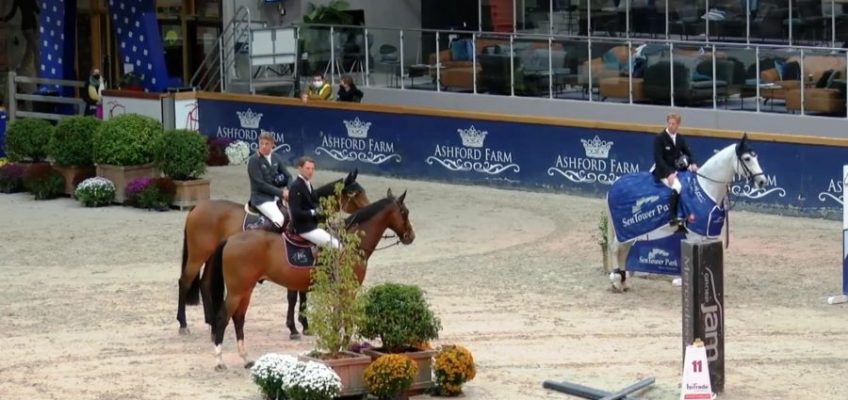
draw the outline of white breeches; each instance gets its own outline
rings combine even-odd
[[[673,190],[679,194],[681,193],[682,187],[679,179],[675,179],[673,184],[669,185],[668,178],[664,178],[660,180],[662,181],[662,183],[669,187]]]
[[[341,248],[341,245],[337,238],[332,237],[325,229],[317,228],[312,231],[300,234],[300,236],[319,246],[326,247],[324,246],[329,246],[337,249]]]
[[[271,219],[278,227],[282,227],[284,223],[285,218],[277,205],[276,201],[271,201],[260,204],[257,207],[260,211]]]

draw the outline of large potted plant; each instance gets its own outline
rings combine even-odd
[[[21,163],[33,163],[44,162],[48,154],[48,144],[55,128],[48,122],[43,120],[23,118],[25,119],[18,119],[9,124],[5,139],[5,150],[10,161]]]
[[[47,150],[48,156],[53,159],[53,167],[63,176],[65,184],[64,190],[65,194],[74,195],[75,183],[97,175],[93,163],[92,138],[100,123],[98,119],[92,117],[74,116],[62,120],[52,132]]]
[[[353,268],[363,261],[360,251],[360,237],[354,233],[347,232],[336,199],[341,196],[342,183],[336,186],[336,195],[321,199],[322,214],[329,216],[321,226],[342,242],[342,249],[322,248],[319,255],[318,266],[314,271],[308,308],[305,313],[310,322],[310,328],[316,338],[314,350],[299,357],[303,360],[324,363],[335,371],[342,381],[341,396],[363,395],[368,393],[364,380],[364,371],[371,362],[371,357],[348,351],[351,341],[357,334],[357,330],[362,321],[363,311],[362,291]]]
[[[418,367],[418,373],[410,388],[412,390],[428,389],[434,385],[432,378],[432,359],[435,351],[421,344],[437,338],[441,327],[441,322],[430,309],[420,288],[416,286],[394,283],[385,283],[370,288],[365,296],[365,317],[360,332],[363,337],[370,339],[380,339],[382,346],[364,351],[375,359],[383,355],[393,353],[402,353],[415,361]]]
[[[206,200],[210,198],[210,180],[200,178],[206,170],[206,162],[208,155],[208,149],[205,137],[196,131],[184,130],[169,130],[162,135],[157,146],[157,157],[156,164],[163,174],[171,178],[176,187],[173,205],[182,208],[195,206],[199,200]]]
[[[330,46],[330,28],[326,26],[314,26],[300,29],[301,51],[306,53],[309,66],[305,69],[309,73],[323,71],[325,65],[330,62],[331,51]],[[303,17],[304,24],[339,25],[351,25],[353,21],[353,16],[345,11],[349,9],[349,2],[342,0],[331,0],[327,5],[319,5],[309,2]],[[337,33],[344,28],[335,28]],[[334,43],[338,47],[343,43]]]
[[[156,178],[159,174],[154,164],[156,147],[162,135],[161,125],[154,119],[134,114],[124,114],[102,123],[95,132],[93,138],[94,159],[97,175],[108,179],[116,185],[116,202],[124,203],[126,185],[132,179],[142,177]]]

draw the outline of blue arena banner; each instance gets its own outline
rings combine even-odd
[[[309,155],[318,161],[321,168],[347,171],[355,167],[365,173],[398,177],[605,196],[613,182],[632,172],[647,172],[652,164],[652,141],[656,132],[638,132],[439,116],[436,109],[431,115],[406,114],[290,104],[269,104],[236,100],[205,99],[201,96],[198,101],[200,131],[207,136],[247,141],[255,148],[260,130],[273,131],[277,137],[278,153],[291,162],[301,155]],[[815,215],[841,213],[843,185],[841,171],[848,155],[844,147],[750,140],[750,145],[758,154],[767,182],[764,188],[755,189],[739,176],[731,187],[733,205],[745,204],[767,212],[791,211],[798,214]],[[719,150],[741,139],[741,132],[738,139],[687,136],[697,163],[701,164]]]

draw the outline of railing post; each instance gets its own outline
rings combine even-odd
[[[705,18],[705,38],[707,43],[711,42],[710,41],[710,36],[709,32],[710,22],[709,18]],[[706,15],[709,15],[710,8],[709,5],[709,0],[706,0],[705,3]]]
[[[832,32],[831,41],[831,47],[834,48],[835,46],[835,35],[836,31],[835,26],[836,21],[835,14],[835,0],[831,0],[831,34]]]
[[[219,45],[219,78],[220,88],[221,92],[225,92],[225,75],[224,77],[225,72],[224,55],[223,40],[220,35],[218,39]]]
[[[716,66],[717,68],[716,55],[716,49],[715,44],[713,44],[711,53],[712,57],[712,81],[713,97],[713,110],[717,109],[717,82],[716,84],[717,73]],[[729,84],[729,82],[726,82],[725,85]]]
[[[626,5],[625,14],[626,21],[625,26],[626,31],[625,33],[625,37],[630,40],[630,10],[631,6],[630,4],[630,0],[625,0],[625,7]]]
[[[334,26],[330,26],[330,33],[329,37],[330,45],[330,81],[331,87],[334,86],[334,77],[336,72],[335,67],[336,64],[334,42]]]
[[[670,39],[670,35],[669,14],[669,0],[665,0],[665,14],[664,12],[665,18],[665,39],[668,40]]]
[[[669,54],[670,66],[670,106],[673,107],[675,106],[674,91],[674,74],[673,70],[674,62],[674,57],[673,42],[669,42],[670,56]]]
[[[369,47],[368,30],[366,27],[364,30],[364,43],[365,65],[363,81],[366,87],[370,87],[370,65],[369,61],[370,55]]]
[[[514,34],[510,34],[510,82],[511,96],[515,96],[514,83]]]
[[[761,109],[760,104],[761,94],[760,87],[761,83],[760,78],[760,47],[756,45],[755,49],[756,65],[755,70],[756,68],[756,76],[755,80],[756,86],[756,112],[760,113]]]
[[[16,77],[16,73],[14,69],[11,69],[8,74],[8,80],[7,84],[8,90],[8,119],[10,123],[15,121],[16,117],[17,107],[16,90],[17,92]]]
[[[436,63],[436,88],[437,92],[440,92],[441,86],[440,68],[439,67],[441,64],[440,51],[440,47],[439,43],[440,39],[440,32],[436,31],[435,35]]]
[[[627,44],[628,50],[628,94],[629,104],[633,104],[633,89],[632,82],[633,84],[632,77],[633,66],[632,47],[632,41],[628,40]]]
[[[793,0],[789,0],[788,3],[788,38],[788,42],[789,46],[793,46],[793,20],[792,22],[793,16],[792,8],[793,4]]]
[[[801,102],[801,115],[805,115],[805,87],[807,82],[806,78],[804,65],[805,61],[804,49],[801,47],[800,53],[801,59],[800,68],[801,88],[800,86]]]
[[[592,64],[591,62],[592,58],[592,54],[591,35],[587,40],[587,50],[588,58],[589,62],[587,62],[588,77],[588,94],[589,102],[593,102],[593,88],[592,81],[593,77],[592,70]]]
[[[477,61],[476,52],[477,54],[476,48],[477,44],[476,43],[477,34],[473,32],[472,37],[472,66],[473,88],[473,93],[477,95]],[[437,60],[435,68],[438,70],[441,64],[439,59]]]
[[[554,76],[552,64],[553,55],[552,54],[552,39],[553,39],[550,35],[548,38],[548,59],[549,75],[548,79],[549,83],[549,99],[553,99],[553,84]]]
[[[399,59],[399,68],[400,68],[399,72],[400,88],[405,90],[404,71],[404,32],[402,28],[399,32],[399,42],[400,40],[399,47],[400,52]]]

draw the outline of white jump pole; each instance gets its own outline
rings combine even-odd
[[[835,304],[839,304],[848,302],[848,207],[845,203],[848,198],[845,193],[846,187],[848,184],[848,165],[844,165],[843,168],[843,244],[842,293],[841,295],[832,296],[828,298],[828,303],[832,305]]]

